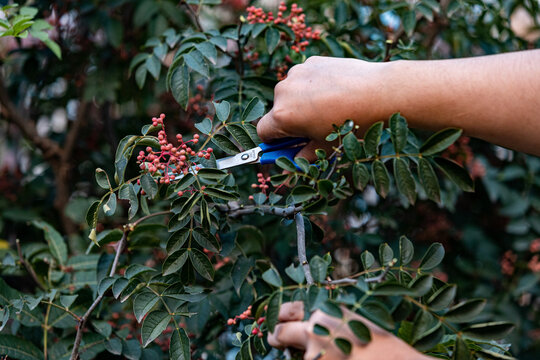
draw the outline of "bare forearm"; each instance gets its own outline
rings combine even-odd
[[[540,77],[540,50],[530,51],[463,59],[428,61],[398,61],[389,66],[387,73],[389,85],[385,86],[386,112],[390,113],[400,111],[408,120],[412,127],[435,130],[452,126],[464,129],[466,134],[497,144],[540,156]]]

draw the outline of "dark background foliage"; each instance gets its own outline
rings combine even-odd
[[[388,1],[297,1],[306,14],[306,23],[322,32],[322,40],[313,40],[302,55],[282,45],[271,55],[264,37],[257,38],[243,56],[218,69],[210,79],[197,76],[191,84],[187,109],[176,101],[184,96],[178,88],[167,92],[166,73],[174,52],[163,57],[156,74],[156,64],[147,61],[130,66],[138,54],[157,54],[167,28],[184,38],[197,29],[192,15],[198,16],[204,29],[225,29],[239,25],[239,16],[246,16],[247,1],[226,1],[221,5],[203,5],[197,14],[189,11],[186,4],[165,0],[127,1],[34,1],[30,4],[39,10],[36,17],[51,22],[50,38],[61,47],[61,60],[40,40],[5,37],[0,44],[1,61],[0,94],[1,111],[0,132],[0,253],[2,278],[12,287],[29,294],[35,291],[35,284],[19,261],[17,238],[40,278],[48,273],[47,253],[41,219],[56,228],[66,240],[70,260],[56,272],[71,274],[75,270],[96,271],[78,263],[82,258],[98,262],[98,251],[84,256],[90,243],[85,215],[90,204],[105,193],[95,184],[95,168],[100,168],[113,175],[115,152],[120,141],[126,134],[138,134],[142,126],[159,113],[167,113],[167,129],[172,133],[190,134],[197,130],[193,126],[215,111],[210,101],[237,98],[246,105],[256,95],[269,110],[281,66],[303,62],[303,56],[320,55],[351,57],[376,61],[449,58],[491,54],[539,47],[539,40],[519,38],[510,26],[510,15],[521,9],[534,17],[540,13],[537,1],[420,1],[412,3]],[[475,179],[475,193],[463,193],[449,181],[441,181],[443,206],[421,197],[413,206],[394,190],[383,200],[371,186],[355,193],[328,211],[328,217],[312,216],[310,222],[317,225],[308,236],[308,258],[329,252],[333,260],[333,278],[344,277],[362,270],[360,255],[366,249],[376,253],[380,243],[387,242],[397,251],[397,239],[404,234],[414,241],[416,248],[426,250],[435,240],[445,245],[446,257],[434,276],[459,285],[458,298],[486,297],[490,319],[514,321],[517,329],[507,338],[513,354],[521,359],[536,359],[540,353],[540,273],[539,264],[540,243],[540,159],[463,137],[443,153],[466,167]],[[296,257],[294,225],[275,217],[251,215],[244,222],[236,240],[247,254],[262,254],[282,271]],[[191,310],[213,315],[186,321],[196,336],[197,355],[222,332],[228,333],[223,349],[230,349],[234,332],[223,330],[227,315],[240,314],[251,302],[251,297],[234,295],[227,310],[220,310],[220,304],[202,302]],[[150,226],[133,235],[130,253],[130,262],[155,266],[167,255],[160,249],[147,246],[164,244],[168,236],[166,227]],[[114,318],[126,311],[127,305],[112,301],[110,311],[100,320],[113,322],[128,342],[128,332],[139,328],[131,318]],[[128,202],[120,202],[114,216],[100,219],[97,232],[118,228],[127,222]],[[23,336],[42,349],[42,330],[32,327],[18,331],[22,323],[6,326],[2,333]],[[237,169],[235,175],[240,194],[246,199],[256,178],[254,169]],[[77,289],[81,308],[87,308],[93,299],[88,281],[74,276],[71,284]],[[109,356],[102,345],[86,352],[86,358]],[[63,327],[50,334],[62,342],[72,334]],[[114,249],[106,246],[100,252],[114,254]],[[223,353],[207,350],[216,358],[223,358]],[[160,210],[163,204],[150,204],[151,210]],[[233,267],[225,264],[221,271],[229,273]],[[233,82],[225,87],[223,77]],[[136,175],[136,166],[127,170]]]

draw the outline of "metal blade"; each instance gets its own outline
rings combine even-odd
[[[259,157],[262,150],[260,147],[256,147],[232,156],[216,160],[216,165],[218,169],[226,169],[245,164],[255,163],[259,161]]]
[[[196,174],[197,172],[196,167],[199,167],[199,170],[203,168],[204,168],[204,166],[200,164],[196,165],[196,166],[194,165],[189,168],[188,173]],[[174,182],[178,181],[184,177],[185,176],[183,173],[179,174],[175,174],[171,172],[169,172],[169,176],[174,175],[175,175],[175,179],[172,181]]]

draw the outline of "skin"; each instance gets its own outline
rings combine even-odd
[[[540,65],[540,49],[520,52],[462,59],[423,61],[399,61],[383,63],[373,63],[360,60],[324,57],[310,57],[302,64],[292,67],[286,79],[278,83],[275,89],[274,107],[259,122],[257,129],[261,140],[268,141],[288,136],[307,136],[313,140],[298,155],[314,161],[314,149],[331,147],[324,139],[332,130],[332,124],[341,124],[347,119],[352,119],[360,128],[360,134],[376,121],[386,121],[392,113],[401,112],[407,119],[410,127],[434,131],[449,127],[463,128],[465,134],[520,151],[540,156]]]
[[[293,347],[305,351],[304,360],[343,360],[347,359],[380,360],[383,353],[385,360],[428,360],[432,358],[423,355],[415,350],[400,339],[382,329],[368,320],[342,307],[344,315],[343,320],[328,315],[319,310],[315,311],[308,321],[302,321],[304,314],[302,302],[290,302],[282,305],[279,316],[280,323],[276,327],[274,333],[269,334],[268,341],[270,345],[279,348]],[[350,320],[359,320],[370,329],[371,341],[367,343],[361,342],[352,332],[346,323]],[[335,338],[346,338],[352,345],[351,353],[346,356],[334,343]],[[313,328],[315,324],[322,325],[330,331],[330,336],[314,335]]]
[[[399,61],[384,63],[373,63],[355,59],[309,57],[305,63],[292,67],[286,79],[278,83],[275,89],[274,107],[258,122],[257,130],[260,138],[265,142],[284,137],[308,137],[313,140],[297,155],[315,161],[314,150],[318,148],[331,149],[331,145],[323,139],[332,131],[332,124],[341,124],[347,119],[352,119],[360,128],[360,135],[374,122],[387,121],[391,114],[399,112],[406,117],[410,127],[435,131],[449,127],[462,128],[466,135],[531,154],[540,156],[540,49],[520,52],[463,59],[424,61]],[[302,306],[284,304],[280,314],[280,323],[268,341],[275,347],[295,347],[306,351],[305,359],[314,359],[323,348],[325,355],[319,359],[378,359],[382,353],[385,359],[428,359],[394,336],[364,319],[371,331],[372,340],[368,345],[362,344],[344,328],[340,321],[316,311],[307,322],[301,322],[303,311]],[[324,325],[331,331],[349,339],[354,346],[351,356],[347,357],[331,342],[313,333],[313,326],[316,322]],[[348,316],[359,316],[348,312]]]

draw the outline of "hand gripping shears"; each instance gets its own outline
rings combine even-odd
[[[226,169],[242,165],[258,163],[263,164],[274,164],[278,158],[285,157],[292,161],[295,165],[298,169],[298,167],[294,161],[294,158],[298,153],[310,140],[307,138],[284,138],[274,142],[268,143],[261,143],[256,147],[237,154],[232,156],[216,160],[216,165],[218,169]]]

